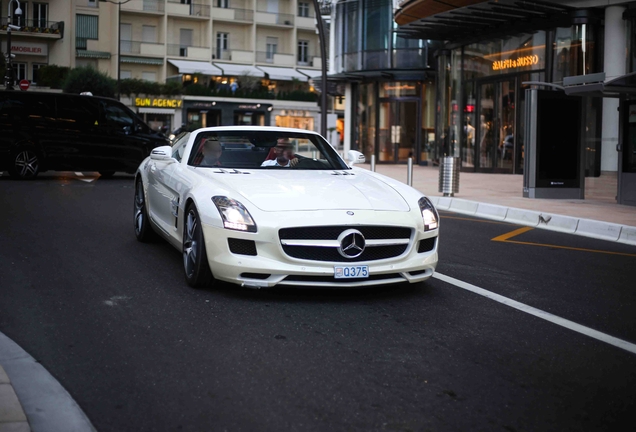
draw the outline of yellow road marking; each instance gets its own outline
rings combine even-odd
[[[511,232],[499,236],[492,239],[493,241],[517,244],[523,245],[527,245],[569,250],[616,255],[636,257],[636,254],[606,251],[572,247],[555,245],[538,243],[526,242],[511,240],[510,239],[533,229],[533,227],[522,227]]]
[[[492,239],[492,241],[506,242],[507,241],[511,238],[531,230],[534,229],[531,227],[522,227],[513,231],[499,236]]]

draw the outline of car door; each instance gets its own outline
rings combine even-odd
[[[172,153],[172,158],[166,161],[152,159],[149,161],[148,178],[148,203],[149,214],[153,221],[158,226],[173,238],[178,238],[177,228],[178,216],[178,208],[180,203],[179,192],[180,187],[177,180],[180,176],[174,174],[181,171],[180,167],[183,154],[190,134],[189,133],[184,135],[181,139],[174,143]]]

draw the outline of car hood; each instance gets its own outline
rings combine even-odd
[[[393,211],[409,211],[410,207],[401,195],[392,187],[371,175],[362,172],[340,171],[259,170],[245,171],[241,174],[206,169],[203,175],[232,189],[263,211],[302,211],[319,209],[324,210],[370,210]]]

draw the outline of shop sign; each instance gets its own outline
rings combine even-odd
[[[240,105],[239,104],[238,109],[244,109],[255,110],[259,108],[260,108],[260,104],[256,105]]]
[[[169,108],[181,108],[183,100],[174,99],[152,98],[135,98],[135,107],[146,107]]]
[[[539,64],[540,60],[538,55],[529,55],[525,56],[521,56],[514,59],[510,59],[495,61],[492,62],[492,69],[496,71],[503,70],[522,68],[532,66]]]
[[[44,56],[48,55],[48,45],[44,44],[24,42],[11,42],[11,49],[12,53],[24,55],[29,55]]]

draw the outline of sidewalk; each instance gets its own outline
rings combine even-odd
[[[452,197],[445,197],[438,191],[439,181],[439,168],[430,166],[413,166],[413,187],[430,197],[439,210],[445,210],[499,220],[505,220],[515,223],[636,245],[636,207],[616,204],[617,180],[616,174],[606,174],[596,178],[586,178],[585,200],[576,200],[532,199],[523,197],[523,176],[510,174],[492,174],[461,172],[459,182],[459,192]],[[381,165],[377,164],[375,171],[404,183],[407,183],[407,165]],[[361,168],[370,169],[370,164],[359,164]]]

